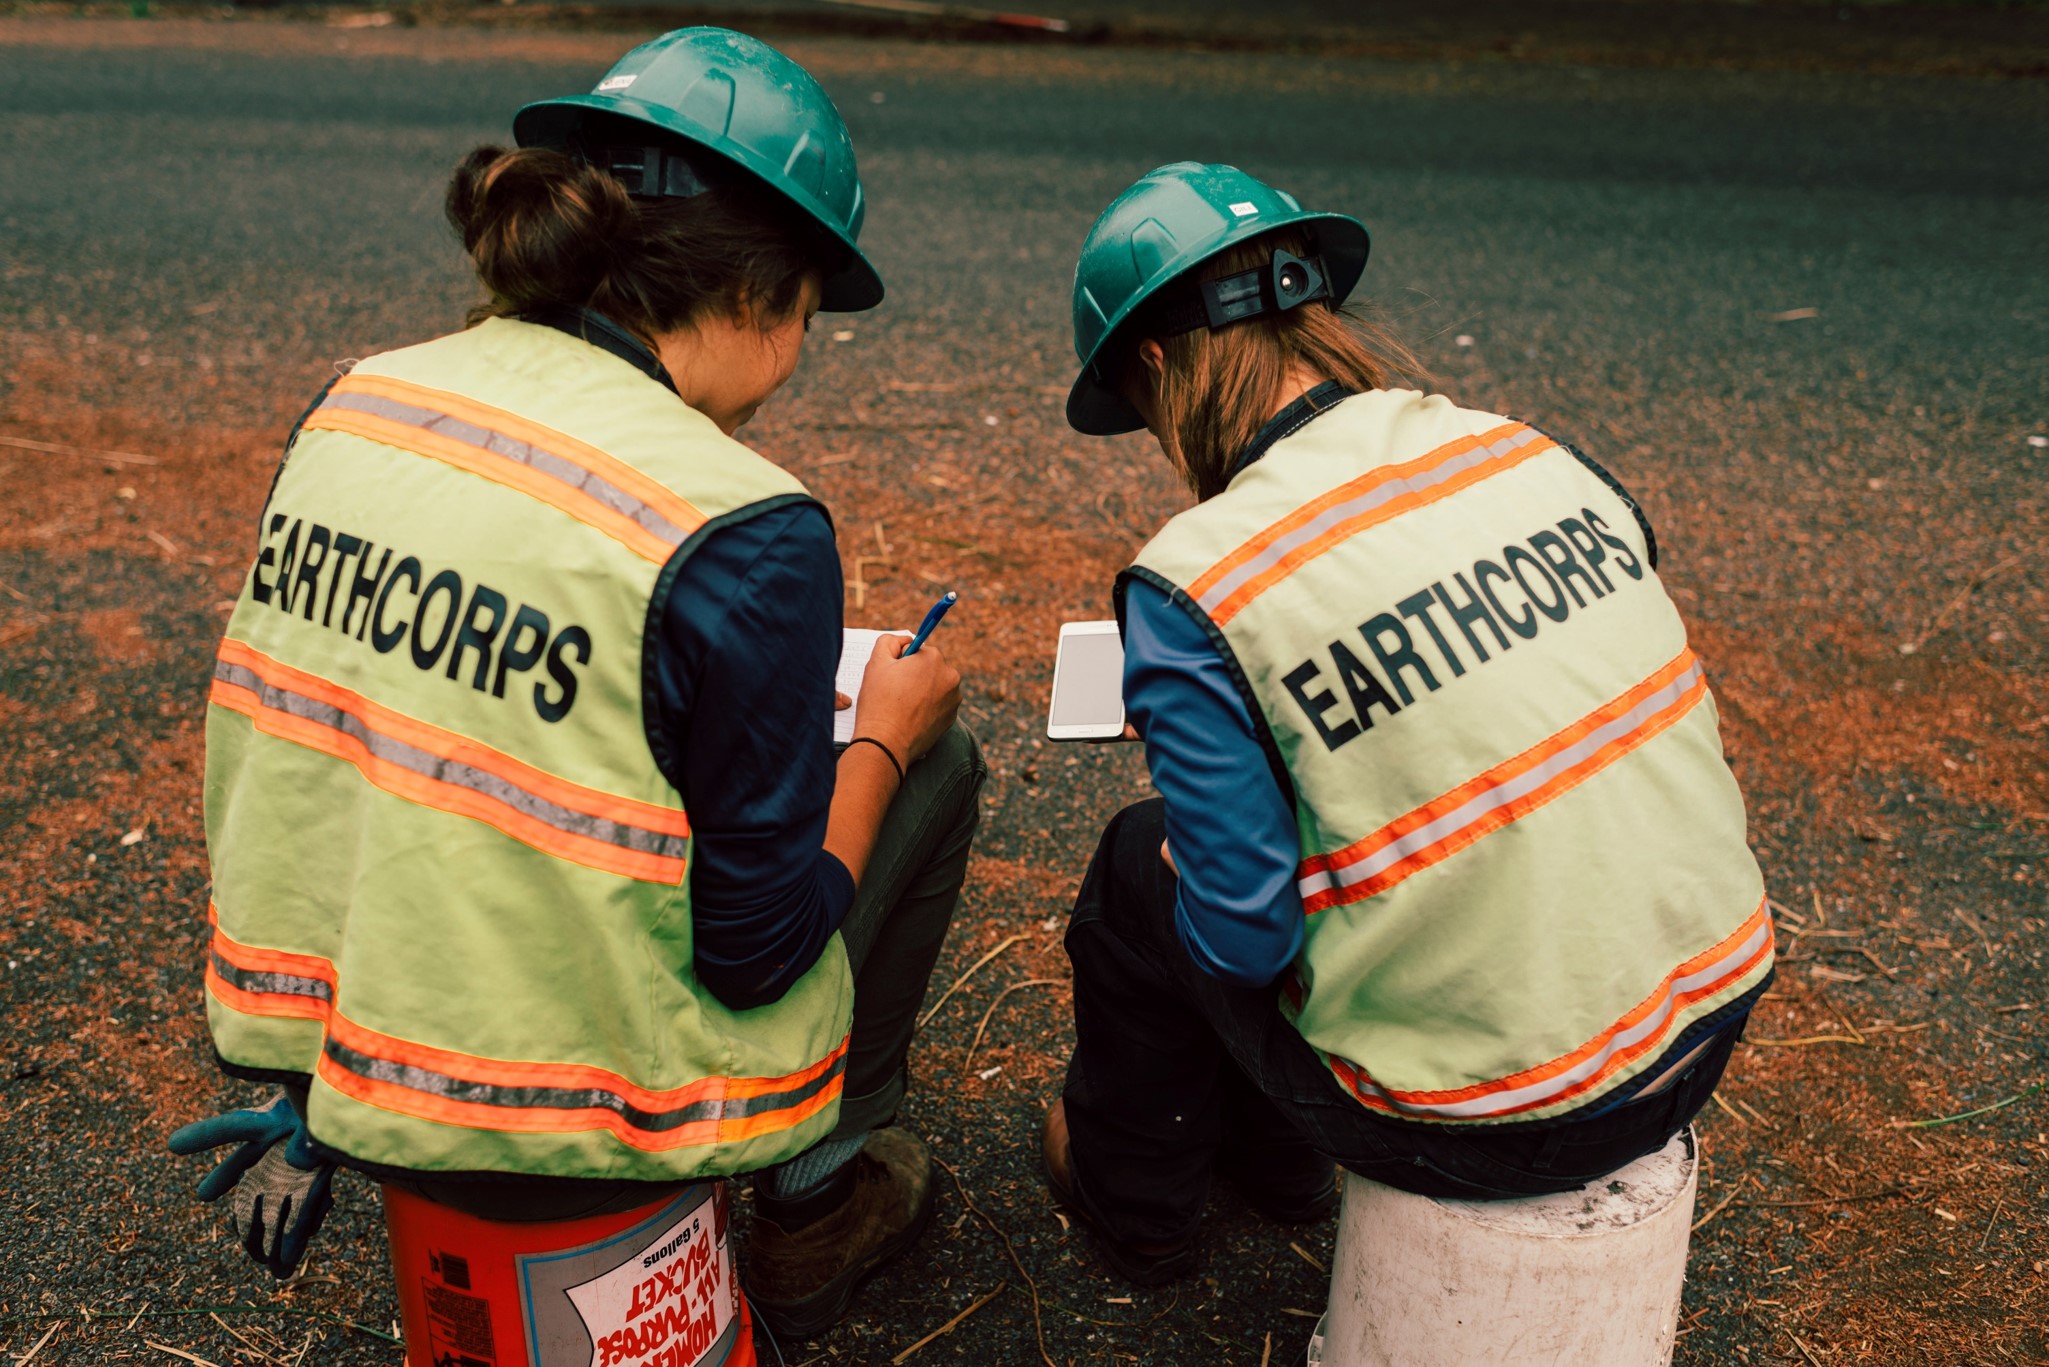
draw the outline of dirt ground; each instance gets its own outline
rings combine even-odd
[[[1666,577],[1708,666],[1779,919],[1781,971],[1701,1128],[1705,1159],[1677,1362],[1686,1363],[2049,1364],[2049,991],[2042,962],[2049,919],[2049,584],[2041,557],[2046,453],[1962,401],[1899,422],[1899,450],[1816,425],[1799,458],[1725,443],[1710,461],[1664,463],[1626,423],[1584,435],[1642,496],[1666,546]],[[170,1128],[251,1093],[214,1075],[198,1010],[206,867],[198,811],[204,683],[296,389],[233,365],[190,367],[174,409],[16,336],[0,400],[0,851],[0,1020],[0,1229],[0,1358],[42,1364],[136,1361],[395,1363],[393,1299],[371,1190],[351,1183],[307,1269],[280,1290],[237,1258],[217,1216],[184,1195],[202,1169],[162,1154]],[[825,339],[807,387],[748,432],[835,509],[855,625],[911,623],[941,585],[964,592],[943,643],[968,676],[966,713],[991,761],[984,834],[933,995],[953,988],[913,1050],[918,1086],[906,1115],[947,1163],[939,1219],[913,1255],[869,1284],[851,1319],[814,1344],[780,1346],[793,1363],[1294,1363],[1324,1300],[1333,1229],[1271,1229],[1225,1194],[1214,1197],[1202,1273],[1158,1292],[1123,1287],[1055,1211],[1036,1177],[1036,1127],[1071,1040],[1059,929],[1086,855],[1107,815],[1150,790],[1129,748],[1060,748],[1039,741],[1057,623],[1104,612],[1109,578],[1181,496],[1139,439],[1086,444],[1061,426],[1059,365],[905,367]],[[1482,406],[1519,401],[1483,348],[1433,337],[1429,355],[1447,393]],[[1957,425],[2003,452],[2001,480],[1911,434]],[[958,1329],[902,1356],[964,1311]]]

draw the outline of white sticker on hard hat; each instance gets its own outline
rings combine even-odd
[[[606,93],[622,90],[631,86],[637,79],[637,74],[632,74],[609,77],[599,83],[594,93]]]
[[[1228,206],[1233,215],[1239,218],[1256,215],[1258,211],[1256,206],[1250,202],[1238,202]]]

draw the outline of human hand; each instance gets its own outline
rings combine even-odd
[[[1163,839],[1160,846],[1160,856],[1169,871],[1178,878],[1178,869],[1167,842]]]
[[[199,1185],[198,1196],[209,1203],[231,1192],[230,1219],[246,1253],[280,1280],[290,1277],[332,1204],[331,1184],[336,1165],[316,1155],[303,1121],[287,1097],[281,1094],[264,1108],[233,1111],[180,1128],[168,1138],[172,1153],[186,1155],[231,1144],[238,1144]]]
[[[1092,738],[1082,743],[1091,744],[1113,744],[1140,740],[1141,738],[1134,725],[1128,722],[1124,726],[1122,732],[1115,736]]]
[[[856,713],[855,735],[883,743],[907,765],[930,749],[953,722],[958,711],[960,674],[945,661],[943,651],[929,640],[913,655],[902,655],[911,637],[893,634],[879,638],[865,670]]]

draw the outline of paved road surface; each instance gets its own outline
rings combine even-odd
[[[1761,1119],[1709,1115],[1710,1199],[1754,1189],[1697,1238],[1682,1362],[1789,1353],[1787,1331],[1883,1361],[2040,1360],[2044,1189],[2039,1102],[1908,1140],[1886,1120],[1987,1105],[2041,1076],[2041,1015],[1995,1008],[2040,997],[2045,671],[2044,487],[2049,423],[2049,289],[2042,278],[2049,90],[2020,83],[1319,60],[824,41],[797,45],[849,115],[871,199],[867,239],[891,289],[884,310],[815,332],[804,371],[750,434],[834,501],[848,556],[889,544],[858,621],[906,621],[941,580],[968,594],[949,625],[995,770],[977,885],[942,973],[948,980],[1010,933],[1028,934],[935,1020],[911,1111],[1037,1280],[1056,1360],[1196,1363],[1298,1360],[1330,1231],[1272,1232],[1220,1198],[1207,1279],[1133,1301],[1051,1217],[1032,1175],[1032,1126],[1065,1050],[1059,989],[1009,997],[968,1070],[967,1040],[1001,984],[1062,972],[1053,918],[1105,814],[1144,789],[1136,755],[1036,746],[1054,622],[1102,613],[1108,573],[1176,500],[1144,444],[1079,440],[1059,423],[1071,255],[1098,208],[1139,171],[1179,156],[1231,161],[1372,225],[1369,293],[1457,395],[1573,437],[1644,493],[1712,668],[1777,895],[1799,915],[1864,934],[1886,973],[1800,945],[1763,1034],[1830,1035],[1836,1002],[1878,1043],[1865,1050],[1750,1049],[1731,1088]],[[11,504],[0,515],[0,823],[10,829],[0,1052],[0,1351],[21,1352],[76,1306],[159,1318],[62,1327],[38,1363],[165,1359],[146,1337],[226,1362],[238,1344],[194,1307],[270,1303],[183,1192],[196,1172],[155,1152],[167,1128],[241,1092],[215,1084],[194,1022],[204,880],[194,810],[200,688],[275,438],[330,363],[448,329],[470,297],[437,205],[445,169],[526,100],[590,83],[621,41],[598,36],[0,21],[0,435],[139,453],[162,467],[0,449]],[[996,1285],[1015,1288],[912,1361],[1032,1362],[1030,1298],[994,1235],[951,1191],[918,1260],[877,1280],[856,1320],[795,1360],[882,1363]],[[307,1283],[271,1314],[229,1320],[286,1360],[316,1333],[307,1363],[391,1362],[389,1345],[295,1311],[328,1310],[380,1327],[394,1314],[367,1188],[355,1186]],[[1906,1196],[1807,1209],[1884,1182]]]

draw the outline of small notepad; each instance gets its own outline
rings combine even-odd
[[[859,693],[864,674],[877,640],[884,635],[911,635],[909,631],[848,628],[843,631],[843,645],[835,680],[836,690],[858,703]],[[834,744],[844,745],[853,739],[857,706],[852,705],[835,713]]]

